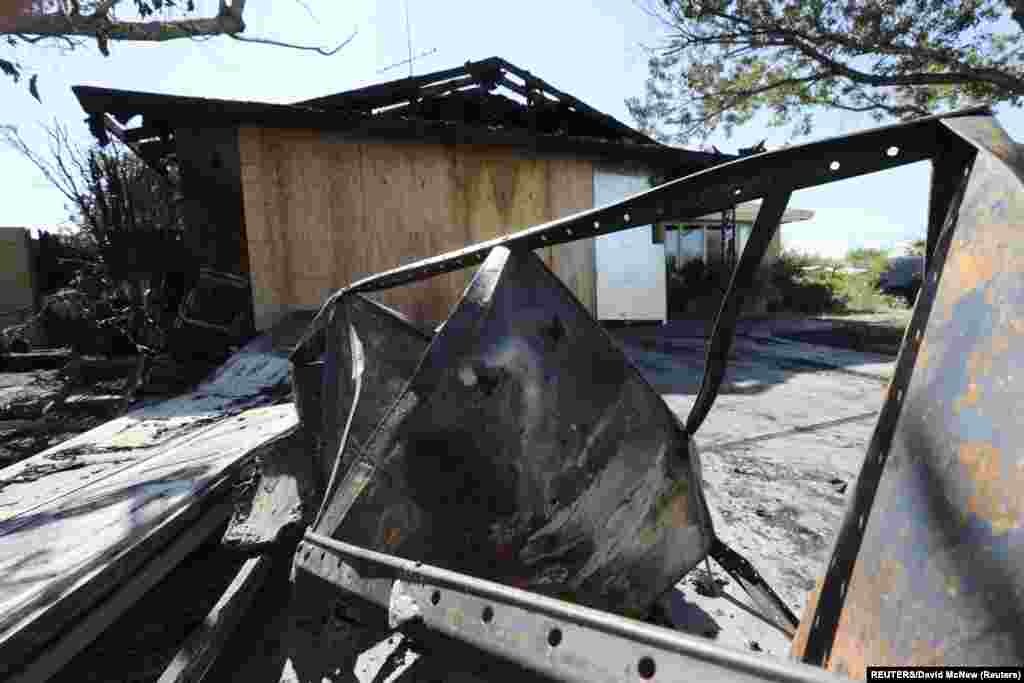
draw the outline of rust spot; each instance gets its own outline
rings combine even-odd
[[[995,335],[990,340],[989,347],[971,352],[968,357],[967,368],[971,381],[977,381],[978,377],[991,374],[995,357],[1007,353],[1011,346],[1009,335]]]
[[[389,547],[393,547],[397,546],[401,539],[401,530],[397,527],[389,527],[385,533],[385,545]]]
[[[971,407],[977,404],[979,400],[979,393],[977,384],[971,381],[968,385],[967,393],[957,398],[954,402],[954,413],[959,414],[964,407]]]
[[[884,639],[882,625],[882,595],[893,593],[898,594],[902,588],[902,578],[905,572],[903,565],[899,561],[889,558],[882,558],[878,572],[870,573],[865,570],[863,561],[857,561],[849,586],[847,596],[837,629],[832,652],[825,667],[832,671],[844,671],[849,677],[864,680],[867,666],[895,665],[894,656],[888,642]]]
[[[810,626],[813,621],[816,609],[823,583],[823,576],[817,580],[815,587],[809,596],[796,633],[792,642],[790,650],[790,657],[797,660],[802,659],[806,649]]]
[[[656,526],[681,527],[688,526],[691,522],[689,512],[689,488],[688,481],[684,478],[680,478],[655,502],[653,513]]]
[[[881,560],[877,578],[879,586],[883,593],[888,593],[893,591],[904,571],[903,565],[898,561],[891,558],[884,558]]]
[[[944,315],[945,319],[949,319],[952,314],[952,309],[963,297],[989,282],[993,279],[998,269],[994,258],[991,255],[962,250],[959,244],[950,252],[951,262],[944,270],[943,281],[944,285],[943,289],[947,291]]]
[[[920,342],[917,359],[917,366],[923,370],[928,368],[930,361],[930,349],[927,338],[923,338]]]
[[[925,640],[915,639],[911,646],[909,666],[941,666],[944,662],[944,653],[941,648],[933,647],[930,641]]]
[[[1024,482],[1024,463],[1017,463],[1009,477],[1003,477],[1002,451],[988,442],[968,442],[960,446],[959,453],[959,461],[974,484],[974,492],[967,501],[968,511],[991,524],[995,535],[1002,535],[1013,529],[1019,528],[1021,520],[1024,515],[1024,498],[1019,495]]]
[[[1024,321],[1017,319],[1011,319],[1008,324],[1012,333],[1017,334],[1024,334]]]

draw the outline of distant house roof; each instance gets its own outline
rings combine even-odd
[[[173,132],[178,126],[215,127],[246,125],[334,130],[353,138],[377,138],[459,143],[498,144],[518,146],[541,152],[575,154],[616,161],[637,161],[686,172],[728,161],[732,156],[668,147],[502,59],[494,57],[455,68],[379,84],[291,104],[221,100],[79,86],[72,88],[89,117],[92,132],[103,143],[111,134],[133,145],[148,162],[159,163],[174,155]],[[134,118],[141,115],[143,124],[131,129],[123,128]]]

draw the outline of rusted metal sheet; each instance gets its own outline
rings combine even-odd
[[[973,116],[943,121],[953,145],[946,152],[959,161],[935,166],[959,169],[959,178],[936,177],[947,200],[944,225],[931,252],[930,265],[865,464],[833,552],[832,566],[810,606],[797,651],[806,660],[862,679],[868,665],[1020,665],[1024,660],[1024,459],[1018,410],[1024,395],[1024,383],[1019,382],[1024,333],[1024,252],[1019,235],[1024,221],[1024,158],[991,116]]]
[[[415,349],[374,343],[372,333],[383,341],[381,311],[348,296],[336,301],[325,325],[341,362],[328,361],[324,391],[325,443],[342,433],[340,468],[315,527],[317,532],[373,549],[427,562],[623,614],[643,616],[657,598],[706,555],[713,534],[702,497],[697,457],[677,420],[616,345],[535,255],[495,248],[465,295],[425,352],[405,387],[402,372],[370,372]],[[345,416],[344,386],[354,377],[354,408]],[[381,379],[389,376],[401,392],[394,396]],[[377,319],[358,323],[355,311]],[[400,329],[403,324],[393,319],[387,328]],[[325,425],[335,410],[335,426]]]

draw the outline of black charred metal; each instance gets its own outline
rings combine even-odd
[[[335,572],[337,586],[378,603],[395,586],[361,579],[360,561],[422,576],[396,555],[630,616],[710,550],[754,595],[760,590],[757,572],[717,544],[700,490],[699,463],[690,440],[713,405],[725,366],[740,299],[793,190],[924,160],[933,161],[927,273],[882,411],[824,579],[796,633],[794,657],[861,678],[866,665],[1017,664],[1024,662],[1020,624],[1024,617],[1024,468],[1017,414],[1024,387],[1014,379],[1024,327],[1024,253],[1016,245],[1024,215],[1024,156],[986,109],[972,109],[739,159],[599,208],[367,278],[338,293],[322,310],[322,320],[359,295],[483,263],[473,284],[360,450],[352,456],[324,507],[337,510],[305,537],[321,553],[300,553],[297,565],[321,576]],[[585,311],[531,253],[535,249],[657,222],[693,218],[759,197],[766,200],[716,321],[700,394],[684,430]],[[514,659],[559,680],[578,680],[583,669],[548,666],[486,629],[463,630],[456,617],[439,617],[424,626]],[[540,596],[515,595],[524,617],[557,609]],[[460,595],[498,595],[467,577],[445,576]],[[779,680],[779,674],[731,660],[726,667],[767,680]],[[607,439],[599,458],[586,452],[592,438]],[[646,657],[660,657],[675,647],[663,642]],[[794,621],[783,604],[774,621]],[[587,628],[612,615],[588,614]],[[613,472],[615,486],[594,495]],[[673,491],[663,506],[652,492]],[[635,521],[620,525],[618,509]],[[759,601],[771,608],[770,588]],[[323,540],[330,534],[354,546]]]
[[[676,418],[614,342],[534,254],[495,249],[430,345],[406,323],[355,295],[344,295],[331,302],[323,328],[330,339],[324,389],[324,454],[340,454],[315,531],[330,537],[623,614],[644,617],[654,601],[706,555],[713,534],[702,496],[697,456]]]

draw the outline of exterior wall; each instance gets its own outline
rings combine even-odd
[[[36,288],[31,238],[28,229],[16,227],[0,227],[0,328],[19,323],[34,312]]]
[[[249,269],[239,159],[238,130],[233,128],[181,128],[174,130],[185,203],[185,216],[188,227],[186,245],[198,264],[234,274],[247,274]]]
[[[597,280],[597,317],[601,320],[667,321],[667,263],[664,243],[654,243],[652,226],[642,226],[628,230],[598,237],[595,241]],[[596,205],[609,204],[650,188],[649,169],[597,168],[594,173],[594,197]]]
[[[592,162],[575,159],[531,158],[506,147],[350,141],[321,131],[248,128],[239,131],[240,155],[247,242],[257,328],[266,328],[291,309],[317,309],[332,292],[369,275],[589,208],[593,205]],[[379,300],[424,324],[444,321],[476,271],[471,268],[377,294]],[[589,310],[594,311],[594,247],[592,239],[541,250],[544,259]]]

